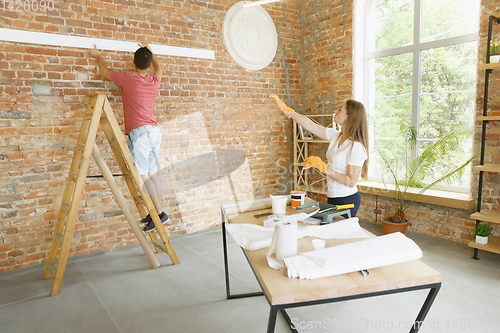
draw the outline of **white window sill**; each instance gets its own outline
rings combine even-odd
[[[436,190],[427,190],[417,199],[414,201],[424,203],[467,210],[470,210],[474,208],[474,202],[472,197],[466,193],[451,192]],[[359,182],[357,186],[360,193],[390,197],[383,183],[373,182],[368,181],[366,182]],[[419,189],[410,188],[406,195],[406,200],[412,200],[419,191]],[[394,192],[394,185],[386,184],[392,195]]]

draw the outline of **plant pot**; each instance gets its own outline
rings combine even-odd
[[[488,243],[488,237],[480,236],[476,235],[476,243],[485,245],[486,244]]]
[[[490,63],[498,63],[500,60],[500,55],[492,55],[494,56],[490,56]]]
[[[405,234],[408,225],[408,221],[407,221],[403,223],[398,223],[392,222],[392,217],[381,218],[382,223],[383,231],[384,234],[388,234],[398,232]]]

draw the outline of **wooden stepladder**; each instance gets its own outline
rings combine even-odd
[[[169,255],[174,265],[180,263],[160,220],[149,195],[144,189],[143,182],[136,168],[125,138],[120,129],[105,93],[90,94],[88,105],[85,113],[66,185],[50,250],[44,274],[44,278],[54,277],[50,296],[55,296],[59,294],[69,254],[71,244],[90,161],[91,154],[98,165],[138,240],[154,268],[160,265],[123,196],[117,186],[109,169],[103,159],[95,143],[98,128],[100,124],[108,140],[136,206],[142,218],[146,217],[148,210],[157,229],[148,233],[158,254],[161,250]]]

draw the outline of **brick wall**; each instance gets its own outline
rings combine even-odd
[[[159,56],[164,71],[155,113],[163,134],[159,172],[164,188],[164,209],[173,220],[167,227],[168,234],[187,233],[220,224],[220,201],[267,196],[272,193],[289,191],[292,176],[278,171],[291,160],[290,125],[267,96],[271,92],[301,101],[302,91],[302,25],[299,7],[293,2],[265,6],[275,22],[279,37],[278,53],[269,66],[259,71],[248,71],[236,64],[225,49],[222,39],[222,26],[225,14],[236,1],[214,0],[198,1],[120,0],[55,0],[55,10],[43,12],[0,10],[0,27],[50,33],[141,42],[215,50],[215,60]],[[0,42],[0,273],[42,263],[47,256],[75,145],[89,93],[99,91],[109,91],[111,104],[119,122],[123,122],[120,89],[111,83],[104,83],[96,71],[96,62],[85,49]],[[103,179],[87,179],[71,250],[71,256],[117,247],[137,242]],[[118,69],[132,69],[132,54],[103,51],[107,67]],[[101,132],[98,137],[100,149],[113,172],[120,173]],[[100,174],[92,160],[89,174]],[[119,186],[128,194],[124,181],[117,179]]]
[[[353,53],[353,1],[341,1],[318,0],[306,2],[305,10],[304,41],[304,47],[307,52],[304,62],[305,72],[305,108],[308,113],[317,114],[332,113],[340,107],[347,99],[352,98],[353,90],[353,65],[352,61]]]
[[[338,110],[347,99],[353,98],[353,1],[345,1],[315,0],[306,2],[304,9],[304,23],[304,66],[303,73],[305,82],[304,94],[304,114],[331,114]],[[308,144],[308,155],[325,156],[327,146],[322,144]],[[328,126],[333,120],[328,117],[316,117],[323,126]],[[309,181],[314,182],[320,178],[314,171],[309,173]],[[315,198],[326,202],[326,197],[310,193],[311,198]]]

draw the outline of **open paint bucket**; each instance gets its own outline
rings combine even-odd
[[[286,214],[286,210],[287,198],[286,196],[271,196],[272,210],[273,214]]]
[[[305,191],[299,190],[295,190],[290,192],[291,196],[291,203],[292,207],[297,207],[303,205],[305,202],[305,195],[306,195]]]

